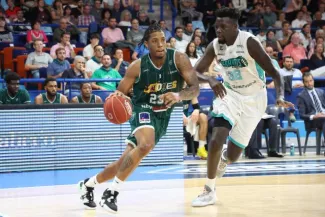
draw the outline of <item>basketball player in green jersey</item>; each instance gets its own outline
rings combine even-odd
[[[102,99],[98,96],[94,94],[92,94],[92,90],[91,83],[81,83],[80,86],[80,91],[81,95],[73,97],[71,101],[71,103],[77,103],[96,104],[102,103]]]
[[[175,103],[185,100],[190,100],[198,96],[199,92],[199,85],[196,73],[191,65],[187,55],[171,49],[166,49],[166,41],[164,33],[159,25],[153,23],[145,32],[142,42],[148,47],[150,53],[133,62],[128,68],[115,93],[110,96],[117,95],[126,96],[133,87],[133,98],[132,96],[133,112],[130,122],[132,132],[126,140],[127,146],[120,159],[107,166],[103,171],[89,179],[79,182],[82,202],[86,208],[94,209],[96,205],[94,201],[93,190],[95,185],[114,178],[112,185],[104,192],[99,204],[106,210],[110,212],[116,213],[118,209],[116,202],[122,184],[137,167],[143,158],[148,155],[155,146],[159,140],[166,132],[170,117]],[[184,80],[187,83],[188,87],[182,90]]]
[[[35,99],[35,104],[67,104],[68,102],[67,97],[59,93],[57,93],[57,83],[56,79],[52,78],[47,78],[44,82],[44,87],[46,91],[47,92],[38,95]]]

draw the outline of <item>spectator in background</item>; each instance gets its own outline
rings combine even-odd
[[[259,41],[263,44],[264,41],[266,41],[266,38],[265,29],[260,29],[257,35],[256,36]]]
[[[190,61],[192,66],[194,67],[196,63],[199,59],[199,57],[196,52],[196,47],[194,42],[190,42],[190,44],[189,42],[186,48],[186,52],[185,52],[187,55]]]
[[[59,24],[60,20],[60,18],[62,18],[64,13],[63,8],[62,1],[60,0],[54,0],[53,5],[52,3],[51,13],[52,23],[54,23]]]
[[[272,47],[273,51],[274,52],[272,56],[275,57],[279,56],[278,55],[278,52],[282,52],[282,48],[278,40],[276,40],[274,31],[273,30],[269,30],[266,35],[266,40],[262,43],[265,49],[267,47]]]
[[[268,5],[265,6],[265,11],[263,15],[263,27],[266,29],[273,26],[275,23],[277,18],[276,14],[272,11],[270,6]]]
[[[273,26],[275,28],[282,28],[282,25],[284,21],[286,21],[285,17],[285,13],[280,11],[278,15],[278,19],[277,20]]]
[[[121,0],[122,8],[124,9],[128,9],[126,10],[132,11],[133,9],[133,0]]]
[[[8,8],[5,12],[6,16],[12,21],[17,18],[17,15],[18,11],[22,10],[20,8],[20,7],[15,6],[15,4],[14,0],[7,0]]]
[[[119,28],[115,26],[117,26],[117,22],[115,17],[111,17],[109,20],[109,26],[103,29],[101,34],[104,42],[104,46],[106,46],[110,44],[114,43],[121,40],[125,40],[122,30]]]
[[[301,9],[301,10],[303,14],[302,19],[304,20],[309,24],[313,23],[312,22],[312,19],[309,11],[308,10],[306,5],[303,5]]]
[[[169,40],[170,47],[171,49],[175,49],[176,51],[176,43],[177,41],[175,37],[171,37]]]
[[[114,0],[103,0],[103,7],[106,9],[110,9],[111,10],[112,9],[114,4]]]
[[[61,78],[74,79],[88,79],[88,77],[85,66],[85,58],[81,56],[75,56],[73,64],[74,64],[74,68],[70,68],[64,71]],[[71,89],[67,87],[70,87],[75,90],[79,89],[80,83],[76,82],[72,82],[71,85],[71,86],[66,87],[66,90],[70,90]]]
[[[253,8],[248,12],[247,22],[247,26],[252,27],[252,26],[257,27],[261,27],[263,23],[263,16],[264,10],[261,4],[262,3],[256,2],[258,3],[255,3]]]
[[[315,50],[313,55],[311,56],[310,61],[310,70],[314,70],[321,67],[325,66],[324,48],[324,47],[323,43],[321,44],[316,44],[315,46]]]
[[[197,36],[201,38],[201,45],[205,46],[204,45],[206,44],[206,40],[203,34],[202,33],[201,29],[200,28],[196,28],[193,33],[191,41],[193,41],[195,36]]]
[[[171,32],[167,29],[166,22],[165,20],[160,20],[158,23],[162,29],[165,35],[166,41],[168,41],[172,36]]]
[[[121,79],[122,77],[118,72],[118,71],[112,68],[111,65],[111,59],[109,55],[108,54],[104,54],[102,58],[102,67],[96,70],[94,73],[91,78],[94,79]],[[118,82],[93,82],[92,84],[92,88],[96,90],[102,90],[115,91],[117,86]]]
[[[144,31],[139,29],[139,23],[138,19],[132,19],[131,24],[131,28],[127,33],[126,39],[130,42],[136,45],[137,46],[140,42],[142,39],[144,35]]]
[[[297,68],[300,64],[300,61],[303,59],[307,59],[306,53],[306,49],[300,44],[300,37],[298,32],[291,34],[290,42],[292,42],[286,46],[285,47],[283,51],[283,56],[291,56],[293,59],[296,66]]]
[[[124,77],[126,70],[129,66],[130,64],[128,62],[124,61],[123,56],[123,51],[120,49],[115,49],[113,56],[112,63],[111,62],[111,67],[118,71],[121,76]]]
[[[133,59],[131,60],[136,60],[149,53],[149,51],[147,47],[143,42],[141,45],[139,43],[138,45],[135,49],[135,51],[133,53],[131,58]]]
[[[50,64],[49,65],[47,69],[47,77],[50,78],[55,78],[53,79],[61,78],[62,75],[64,71],[71,68],[70,64],[66,59],[65,61],[66,56],[66,52],[64,48],[60,47],[62,48],[57,48],[55,51],[56,55],[55,55],[57,58],[53,60],[54,61]]]
[[[7,42],[12,43],[14,42],[12,33],[7,26],[6,22],[4,17],[0,17],[0,42]]]
[[[63,17],[60,20],[59,27],[54,30],[53,36],[53,40],[56,44],[57,43],[61,42],[61,37],[63,33],[69,32],[72,39],[74,39],[74,41],[77,41],[78,37],[79,37],[80,31],[75,25],[67,20],[67,18]]]
[[[284,11],[286,14],[286,19],[290,22],[295,19],[296,15],[301,8],[303,4],[303,0],[288,0]]]
[[[104,50],[102,46],[100,45],[96,45],[94,48],[94,56],[86,62],[86,71],[89,72],[88,77],[91,77],[94,72],[102,66],[102,58],[104,54]]]
[[[181,27],[176,27],[175,30],[175,36],[176,42],[175,46],[176,50],[181,51],[179,52],[185,53],[186,48],[188,43],[187,41],[183,39],[183,28]]]
[[[120,22],[121,15],[122,9],[120,5],[120,2],[118,1],[114,1],[114,3],[112,11],[112,16],[110,16],[115,18],[117,23]]]
[[[40,29],[41,27],[41,23],[37,21],[33,23],[32,24],[32,29],[28,31],[27,32],[27,37],[26,35],[27,41],[27,43],[30,44],[30,48],[31,46],[35,40],[42,40],[44,44],[48,43],[48,39],[44,31]]]
[[[149,26],[150,24],[150,20],[146,12],[144,11],[140,11],[138,15],[139,25],[142,26]]]
[[[205,47],[203,45],[202,47],[201,41],[201,37],[197,36],[194,36],[194,37],[193,41],[196,47],[196,52],[199,57],[202,57],[205,51]]]
[[[191,41],[193,34],[193,26],[192,22],[187,22],[185,25],[185,27],[183,33],[182,39],[186,41],[187,41],[187,43]]]
[[[51,14],[47,8],[45,6],[44,0],[37,0],[37,7],[31,9],[30,14],[31,15],[30,18],[31,23],[33,23],[37,21],[41,24],[43,24],[52,23],[52,19]]]
[[[277,31],[276,34],[276,38],[279,42],[282,47],[286,46],[288,44],[290,36],[291,36],[292,32],[290,29],[290,23],[286,21],[282,22],[282,29]]]
[[[35,97],[35,104],[67,104],[68,102],[68,100],[66,96],[57,92],[58,88],[58,86],[57,82],[55,78],[47,78],[44,82],[44,88],[46,92],[38,95],[38,96]]]
[[[72,15],[76,18],[78,19],[80,15],[81,15],[83,14],[84,6],[83,0],[77,0],[77,7],[74,7],[72,10]]]
[[[325,20],[322,20],[322,13],[319,11],[317,11],[314,16],[314,18],[311,24],[311,27],[317,29],[317,28],[321,28],[324,24],[325,26]]]
[[[111,13],[109,9],[106,8],[102,10],[100,25],[101,26],[105,26],[106,28],[109,24],[109,18],[111,17]]]
[[[89,82],[85,83],[80,83],[80,92],[81,94],[72,98],[71,103],[92,104],[98,104],[102,103],[102,101],[100,97],[94,94],[92,94],[92,90],[91,83],[87,83]]]
[[[99,44],[100,37],[97,33],[93,33],[90,37],[90,44],[87,45],[83,50],[83,56],[87,59],[85,60],[89,60],[92,57],[94,56],[94,47]]]
[[[98,23],[102,22],[101,21],[102,8],[101,7],[102,3],[101,5],[101,0],[95,0],[94,3],[94,5],[92,7],[90,11],[90,15],[91,15],[95,18],[95,22]]]
[[[29,93],[25,90],[19,89],[19,84],[20,78],[18,74],[14,73],[8,73],[5,77],[5,79],[7,87],[6,89],[1,89],[0,92],[0,105],[9,104],[27,104],[31,103]]]
[[[85,5],[83,8],[83,14],[78,17],[78,25],[81,26],[85,26],[87,27],[79,28],[80,32],[81,30],[80,38],[80,42],[86,44],[87,44],[87,40],[88,28],[90,24],[90,23],[95,22],[95,17],[89,13],[91,9],[89,5]]]
[[[32,28],[31,27],[31,26],[29,22],[24,18],[24,14],[22,10],[18,10],[17,12],[17,16],[13,21],[14,24],[22,24],[21,26],[19,25],[15,25],[13,28],[14,32],[18,32],[19,33],[23,32],[25,33]]]
[[[54,59],[58,56],[56,56],[56,51],[58,48],[62,48],[65,49],[65,58],[74,58],[76,55],[74,51],[73,47],[70,42],[70,33],[68,32],[63,32],[61,35],[61,42],[51,47],[50,53],[53,59]]]
[[[35,78],[40,78],[40,71],[38,71],[42,68],[48,68],[48,65],[53,62],[53,60],[51,56],[47,53],[42,51],[44,45],[42,41],[43,40],[35,40],[33,44],[33,46],[35,50],[34,52],[29,53],[25,64],[25,70],[30,71],[34,79]]]
[[[135,1],[133,5],[133,10],[131,10],[132,16],[132,18],[138,18],[139,16],[138,17],[140,10],[140,6],[139,2],[137,2]]]
[[[307,24],[303,25],[302,30],[300,33],[300,38],[304,48],[307,50],[312,41],[311,32],[310,24],[306,23]]]
[[[291,23],[292,28],[303,28],[304,25],[307,24],[307,21],[303,19],[303,12],[301,11],[300,10],[297,14],[296,19],[292,21],[292,25]],[[294,30],[299,32],[301,31],[299,30]]]
[[[203,15],[204,14],[200,12],[195,9],[196,4],[195,0],[182,0],[180,1],[181,15],[182,19],[186,19],[191,22],[194,20],[198,20],[202,21]]]
[[[64,12],[63,14],[65,19],[66,17],[67,22],[72,24],[75,25],[79,24],[78,23],[78,20],[76,18],[72,13],[72,8],[68,5],[67,4],[64,8]]]
[[[130,12],[128,11],[130,10],[123,10],[121,13],[121,18],[119,23],[118,26],[123,26],[127,27],[131,26],[131,21],[132,17]]]

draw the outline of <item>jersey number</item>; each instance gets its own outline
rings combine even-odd
[[[232,71],[227,71],[227,73],[229,80],[233,81],[242,80],[242,78],[241,71],[239,70],[234,70]]]
[[[154,104],[161,105],[163,104],[163,100],[161,99],[160,98],[161,95],[151,94],[150,95],[150,102],[149,100],[150,104]]]

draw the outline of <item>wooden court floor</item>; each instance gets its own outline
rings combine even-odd
[[[191,208],[191,200],[201,192],[205,179],[186,179],[150,181],[138,181],[126,182],[118,199],[119,213],[115,215],[108,213],[99,207],[95,210],[86,211],[81,207],[78,199],[79,195],[75,185],[5,189],[0,190],[0,216],[5,217],[105,217],[109,216],[132,217],[136,216],[143,217],[210,217],[319,217],[325,217],[325,174],[312,174],[310,175],[253,176],[247,177],[226,177],[217,181],[217,195],[219,199],[217,205],[200,208]],[[95,197],[97,202],[108,184],[104,184],[95,189]]]

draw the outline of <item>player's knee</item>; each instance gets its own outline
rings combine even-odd
[[[200,125],[202,124],[206,124],[207,126],[208,120],[207,115],[203,114],[205,113],[200,113],[199,117],[199,121]]]
[[[154,147],[154,142],[145,142],[140,144],[139,144],[137,148],[138,148],[141,155],[144,156],[145,156],[150,153],[150,152]]]

